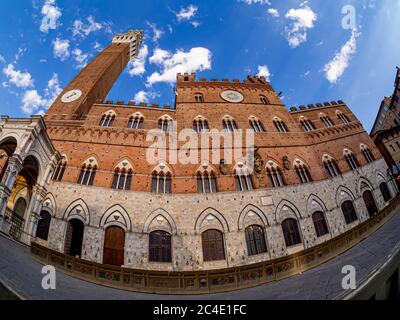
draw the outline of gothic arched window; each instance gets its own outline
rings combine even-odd
[[[359,166],[358,162],[354,154],[350,150],[346,149],[345,148],[344,154],[346,161],[350,169],[353,170],[357,169]]]
[[[232,118],[228,116],[225,116],[222,122],[224,130],[228,132],[233,132],[239,129],[238,128],[236,121]]]
[[[285,133],[289,132],[288,128],[285,123],[285,122],[280,119],[276,117],[275,117],[273,121],[276,128],[280,133]]]
[[[282,222],[282,228],[286,245],[288,247],[296,245],[302,243],[301,237],[299,229],[297,220],[293,219],[294,218],[290,218],[285,220]]]
[[[269,103],[268,99],[264,96],[260,96],[260,100],[262,104],[266,105],[270,104]]]
[[[298,159],[296,159],[294,165],[295,170],[298,176],[301,183],[304,184],[309,183],[312,181],[310,173],[307,165],[302,161]]]
[[[349,224],[357,220],[357,215],[352,202],[352,201],[347,200],[349,201],[345,201],[341,206],[342,212],[344,216],[346,223]]]
[[[371,163],[375,161],[375,160],[369,148],[365,145],[361,145],[361,150],[364,157],[368,163]]]
[[[321,113],[320,116],[320,118],[326,128],[329,128],[334,126],[334,125],[331,119],[326,115]]]
[[[202,233],[203,261],[209,261],[224,260],[225,256],[224,241],[223,234],[220,230],[208,230]]]
[[[83,185],[92,186],[95,178],[98,166],[96,160],[93,158],[91,158],[88,160],[82,165],[79,177],[77,183]]]
[[[340,119],[342,123],[346,124],[350,123],[350,121],[347,116],[343,113],[339,111],[336,112],[338,118]]]
[[[209,125],[207,120],[200,116],[199,116],[195,118],[193,122],[193,130],[198,133],[205,132],[207,132],[209,129]]]
[[[255,255],[267,252],[267,248],[266,243],[264,231],[263,227],[257,225],[253,225],[246,228],[245,231],[246,242],[249,256],[254,255]]]
[[[312,218],[316,232],[318,238],[324,235],[329,233],[328,225],[327,224],[324,213],[322,212],[315,212],[312,216]]]
[[[304,130],[305,131],[307,132],[312,131],[316,129],[312,121],[308,119],[304,118],[306,117],[301,117],[300,120],[300,122]]]
[[[172,262],[172,247],[171,243],[172,238],[170,234],[166,232],[162,231],[154,231],[149,234],[149,262]]]
[[[132,167],[131,166],[128,161],[124,161],[119,165],[115,168],[114,173],[112,187],[112,189],[119,190],[131,190],[133,171]]]
[[[201,93],[197,93],[196,95],[195,93],[194,99],[195,97],[195,102],[198,103],[203,103],[204,101],[203,95]]]
[[[53,177],[52,175],[52,180],[57,181],[61,181],[64,175],[66,169],[67,163],[67,162],[65,159],[65,158],[60,161],[59,162],[55,171],[54,172]]]
[[[323,163],[326,170],[330,177],[332,177],[332,178],[337,176],[341,173],[339,168],[335,159],[329,155],[325,155],[323,158]]]
[[[168,167],[164,164],[161,164],[153,171],[152,176],[152,192],[155,193],[162,193],[164,194],[171,193],[171,172]]]
[[[261,132],[265,132],[264,126],[262,124],[259,119],[255,117],[251,117],[249,120],[250,127],[252,128],[254,132],[260,133]]]
[[[111,111],[108,112],[104,114],[103,115],[100,121],[99,126],[106,127],[112,127],[113,124],[115,120],[116,114],[115,116],[115,112]]]
[[[202,167],[197,173],[197,179],[198,193],[216,193],[217,191],[216,175],[214,171],[210,169],[205,171]]]
[[[133,115],[129,118],[128,124],[128,128],[131,129],[143,129],[144,118],[142,114],[138,113],[137,113]]]
[[[270,184],[273,188],[282,187],[286,184],[285,183],[283,177],[282,171],[278,165],[272,161],[267,162],[266,173]]]
[[[237,191],[250,191],[254,189],[252,178],[247,168],[243,167],[234,170],[234,174],[235,178]]]
[[[169,132],[173,130],[173,119],[170,117],[166,115],[166,116],[161,117],[158,122],[158,129],[165,132]]]

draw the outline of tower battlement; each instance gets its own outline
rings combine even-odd
[[[249,75],[246,80],[240,81],[242,80],[234,79],[232,80],[224,78],[225,79],[219,79],[215,78],[209,79],[203,78],[197,79],[196,77],[196,73],[187,73],[181,74],[183,73],[178,73],[177,76],[177,84],[181,83],[190,82],[194,82],[199,83],[197,82],[208,83],[222,83],[245,84],[251,84],[266,85],[270,86],[270,84],[266,79],[265,77],[253,76]]]
[[[141,44],[143,40],[144,32],[143,30],[129,30],[128,32],[124,33],[116,34],[113,38],[112,43],[120,44],[122,43],[126,43],[130,44],[130,58],[132,59],[137,57]]]

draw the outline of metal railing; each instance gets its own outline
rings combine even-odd
[[[33,257],[43,263],[53,265],[57,268],[73,276],[89,281],[119,289],[151,293],[168,294],[202,294],[229,291],[256,286],[283,279],[316,267],[341,254],[357,244],[381,227],[396,213],[396,209],[400,206],[400,197],[397,197],[378,214],[345,233],[339,236],[314,247],[295,254],[273,260],[255,264],[211,271],[193,271],[171,272],[131,269],[120,267],[113,267],[76,258],[51,250],[36,243],[32,243],[31,250]]]
[[[6,221],[10,224],[9,235],[15,239],[20,240],[22,235],[25,223],[25,220],[22,218],[17,214],[8,208],[7,208],[4,215],[4,220]]]

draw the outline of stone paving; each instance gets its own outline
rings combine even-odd
[[[156,295],[123,291],[98,285],[77,279],[60,272],[57,273],[57,289],[47,291],[42,289],[41,284],[42,276],[41,271],[42,265],[32,259],[28,248],[0,235],[0,281],[13,289],[26,299],[43,300],[121,300],[198,299],[220,300],[249,299],[291,300],[298,299],[316,299],[320,300],[333,299],[344,292],[341,286],[342,277],[341,270],[344,265],[353,265],[357,271],[357,282],[361,281],[372,271],[385,262],[395,246],[400,243],[400,214],[398,213],[380,229],[368,238],[345,253],[318,267],[296,276],[276,282],[249,289],[216,294],[180,296],[172,295]]]

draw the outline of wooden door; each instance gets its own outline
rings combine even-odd
[[[81,257],[84,229],[84,223],[79,220],[75,219],[68,221],[67,231],[66,229],[65,248],[65,253],[74,257]]]
[[[106,228],[104,244],[103,263],[108,265],[121,266],[124,264],[124,255],[125,237],[125,233],[123,229],[115,226]]]
[[[374,215],[379,212],[378,211],[374,198],[371,191],[365,191],[363,194],[363,198],[369,214],[371,218]]]
[[[73,226],[71,222],[72,221],[69,221],[67,227],[65,239],[65,254],[70,255],[71,248],[71,244],[73,231]]]

